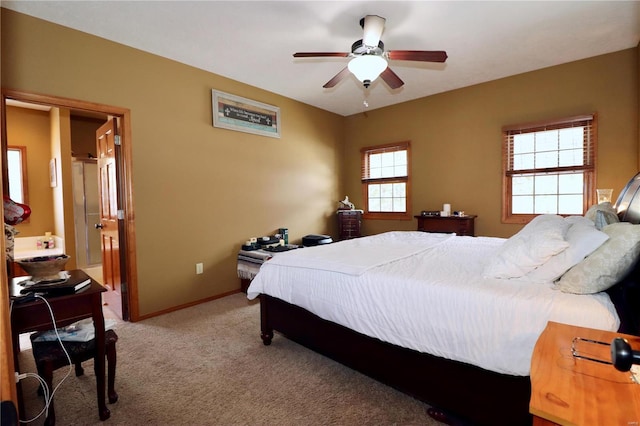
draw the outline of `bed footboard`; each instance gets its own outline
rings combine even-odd
[[[530,425],[533,421],[528,409],[531,392],[529,377],[502,375],[467,364],[449,360],[389,344],[353,331],[337,324],[322,319],[304,309],[266,295],[261,295],[261,337],[265,345],[270,344],[275,330],[290,339],[430,405],[452,413],[475,425]]]

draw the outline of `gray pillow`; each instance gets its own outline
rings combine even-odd
[[[596,220],[596,216],[598,211],[602,211],[610,213],[617,216],[617,212],[609,201],[604,203],[596,204],[591,206],[583,216],[595,222]]]
[[[634,264],[640,252],[640,225],[634,225],[627,222],[621,222],[608,225],[603,228],[603,232],[609,236],[608,240],[582,261],[567,271],[557,283],[557,288],[564,292],[579,294],[592,294],[606,290],[621,280]]]
[[[610,211],[606,210],[597,210],[595,218],[595,225],[596,229],[601,230],[607,225],[620,222],[619,217],[614,213]]]

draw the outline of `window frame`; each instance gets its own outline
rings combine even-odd
[[[560,173],[582,172],[584,176],[583,185],[583,214],[596,200],[596,174],[597,152],[597,114],[593,113],[551,120],[506,126],[502,127],[502,163],[503,167],[502,174],[502,223],[525,224],[540,214],[535,213],[527,214],[512,214],[512,180],[513,176],[529,174]],[[516,171],[512,169],[513,163],[512,143],[514,135],[521,134],[564,129],[574,127],[586,127],[583,137],[584,164],[577,166],[562,166],[547,168],[542,168]]]
[[[360,150],[361,154],[361,172],[362,198],[364,203],[363,214],[363,219],[402,220],[412,220],[411,183],[411,147],[410,140],[386,144],[365,147]],[[405,212],[369,212],[368,188],[370,184],[379,184],[381,183],[404,183],[406,192],[406,208]],[[407,152],[407,176],[398,177],[376,178],[368,178],[368,160],[370,155],[386,152],[402,151],[403,150]]]

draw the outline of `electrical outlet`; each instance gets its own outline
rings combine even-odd
[[[196,266],[196,274],[203,274],[203,263],[197,263]]]

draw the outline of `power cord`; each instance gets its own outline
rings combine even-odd
[[[45,404],[43,408],[36,416],[29,420],[20,420],[20,423],[31,423],[37,419],[45,413],[48,415],[48,409],[55,393],[62,384],[70,375],[73,369],[73,364],[69,355],[58,332],[56,321],[53,311],[48,301],[43,297],[35,293],[34,297],[42,300],[48,308],[56,336],[68,360],[69,369],[65,375],[49,395],[49,389],[44,379],[37,374],[28,372],[21,374],[15,371],[16,383],[21,380],[30,377],[36,378],[40,383],[42,387],[44,396]],[[12,311],[13,305],[13,300],[10,306],[10,312]]]
[[[40,383],[43,390],[43,394],[45,402],[45,406],[43,408],[36,416],[29,420],[19,420],[20,423],[30,423],[34,421],[40,417],[43,413],[48,412],[49,402],[51,399],[49,395],[49,389],[45,381],[42,377],[37,374],[29,372],[20,374],[17,372],[15,372],[16,379],[16,383],[23,379],[31,377],[37,379]]]

